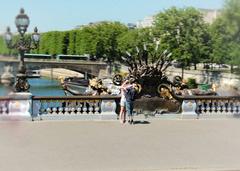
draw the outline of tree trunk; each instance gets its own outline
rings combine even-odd
[[[184,77],[184,64],[182,64],[182,80]]]
[[[233,72],[233,64],[231,64],[230,71],[232,74]]]

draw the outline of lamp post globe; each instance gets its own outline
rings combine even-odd
[[[24,35],[27,30],[28,27],[30,23],[29,17],[23,12],[25,12],[23,8],[20,9],[20,14],[17,15],[15,19],[15,24],[18,30],[18,31],[21,35],[22,36]]]
[[[34,29],[34,33],[32,35],[31,39],[32,39],[34,44],[37,45],[39,44],[40,38],[40,34],[38,33],[38,29],[36,26]]]
[[[12,40],[12,34],[10,30],[10,27],[7,27],[6,32],[4,36],[5,44],[6,42],[7,46],[8,48],[11,44]]]

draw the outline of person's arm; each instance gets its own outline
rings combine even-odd
[[[122,89],[127,90],[133,87],[132,85],[128,85],[126,86]]]
[[[128,80],[124,81],[120,88],[123,89],[124,89],[124,88],[128,82]]]

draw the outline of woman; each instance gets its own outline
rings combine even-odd
[[[125,123],[126,119],[126,101],[125,92],[126,88],[130,85],[128,85],[129,81],[127,80],[125,81],[124,81],[120,88],[121,89],[121,93],[120,108],[120,112],[119,117],[120,123],[123,123],[121,124]]]

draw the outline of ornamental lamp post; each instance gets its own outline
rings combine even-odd
[[[20,9],[20,14],[17,15],[15,19],[15,24],[20,35],[20,38],[14,44],[12,41],[12,34],[9,27],[8,26],[4,37],[8,48],[11,49],[17,49],[19,52],[20,56],[20,60],[18,72],[15,85],[15,91],[18,92],[26,92],[29,90],[30,86],[27,80],[26,69],[24,61],[24,56],[25,52],[28,52],[29,50],[38,48],[39,43],[40,39],[40,35],[36,26],[34,29],[34,33],[31,36],[30,40],[24,36],[30,23],[29,17],[24,13],[24,8]]]

